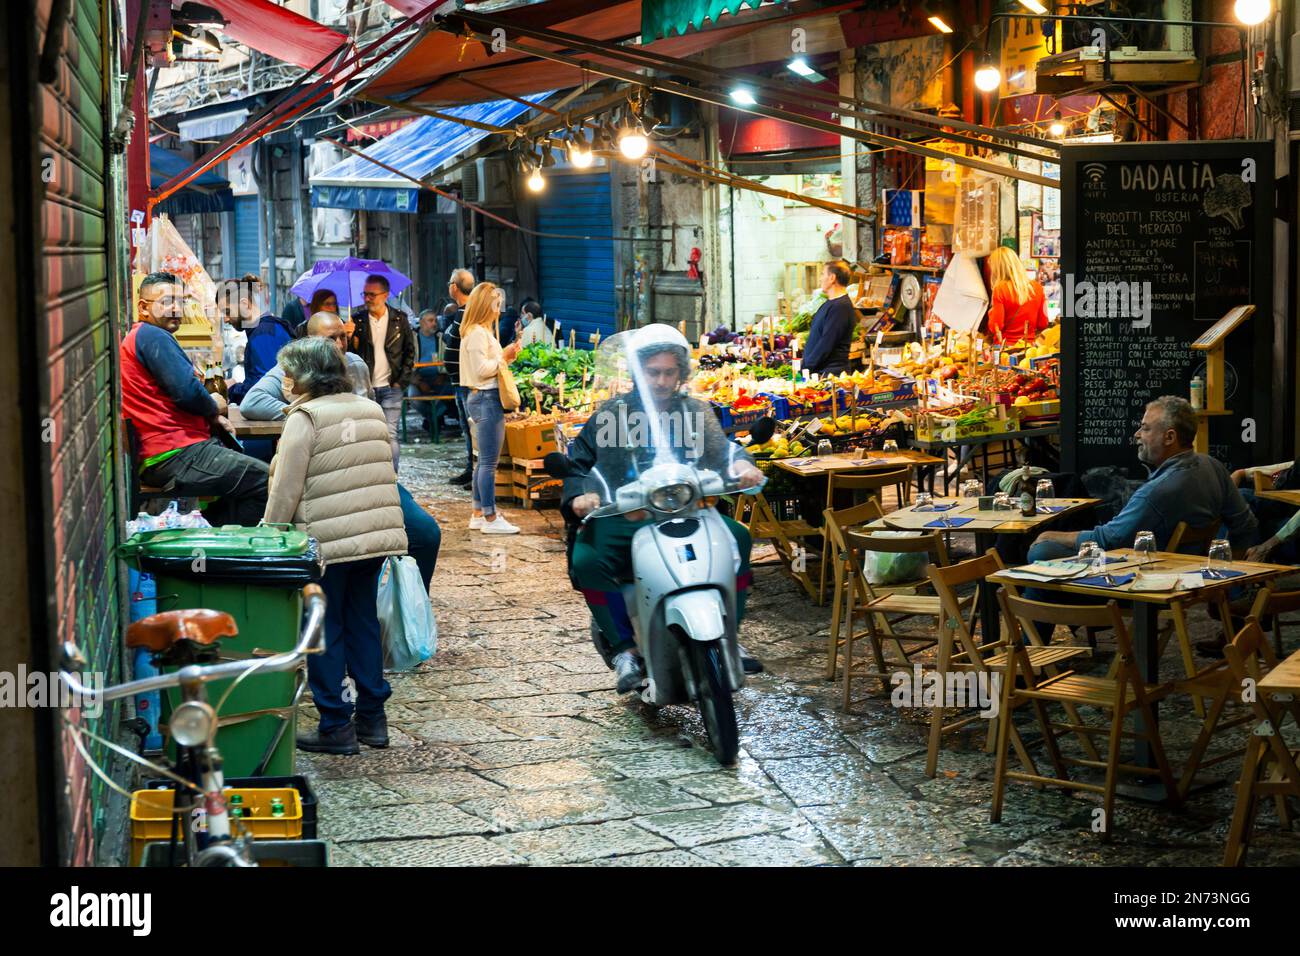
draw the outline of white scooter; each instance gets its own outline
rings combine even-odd
[[[732,695],[745,684],[737,638],[736,577],[741,561],[735,538],[709,499],[740,491],[735,479],[679,462],[656,464],[612,492],[613,500],[590,512],[582,521],[622,520],[625,513],[644,511],[652,519],[632,536],[632,581],[622,588],[647,677],[640,691],[642,701],[653,706],[692,704],[698,705],[712,750],[721,765],[734,763],[740,743]],[[567,457],[557,452],[546,456],[546,469],[550,475],[567,477],[584,475]],[[612,651],[593,621],[593,640],[608,665]]]

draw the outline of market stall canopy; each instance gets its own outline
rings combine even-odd
[[[154,208],[156,212],[177,215],[228,211],[234,208],[233,198],[229,182],[210,169],[197,177],[185,188],[175,193]],[[157,144],[150,144],[150,166],[151,188],[156,188],[191,165],[191,161]]]
[[[229,21],[224,30],[224,36],[274,58],[309,70],[349,41],[345,35],[268,0],[206,0]]]
[[[480,43],[437,30],[424,37],[368,87],[368,93],[397,98],[412,92],[409,101],[436,106],[480,102],[500,94],[523,96],[539,89],[568,89],[595,78],[579,68],[534,57],[512,50],[492,54]],[[553,0],[503,11],[510,23],[530,28],[552,29],[599,41],[626,41],[641,33],[641,0]],[[748,11],[733,25],[666,39],[646,45],[646,49],[681,59],[776,22],[764,10],[761,20],[753,20],[754,11]],[[614,58],[587,56],[592,63],[618,64]],[[540,49],[562,49],[554,44],[530,42]]]
[[[689,28],[700,30],[706,21],[717,22],[721,15],[738,13],[746,8],[757,9],[763,0],[641,0],[642,20],[641,33],[644,40],[651,40],[686,34]]]
[[[350,156],[310,180],[313,207],[325,207],[413,213],[417,211],[418,189],[407,179],[399,177],[361,156]],[[465,152],[490,133],[447,119],[422,117],[363,151],[364,155],[402,171],[413,178],[422,180],[450,160]],[[499,100],[449,109],[447,114],[491,126],[507,126],[531,107],[511,100]],[[528,98],[532,103],[544,100],[550,93],[545,91]]]

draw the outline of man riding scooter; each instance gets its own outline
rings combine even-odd
[[[615,486],[644,470],[655,456],[642,425],[647,416],[655,416],[663,433],[672,435],[684,457],[698,460],[701,467],[732,475],[740,489],[760,486],[765,478],[745,453],[725,436],[709,404],[681,393],[690,375],[690,348],[685,338],[669,326],[654,324],[633,333],[629,349],[645,387],[612,397],[593,414],[566,452],[575,469],[591,473],[599,460],[603,481]],[[649,521],[646,511],[595,519],[584,524],[574,545],[570,565],[571,580],[584,597],[608,648],[619,694],[635,690],[645,678],[644,666],[635,644],[633,626],[621,587],[631,570],[633,536]],[[566,477],[561,508],[567,516],[581,520],[603,504],[601,494],[590,491],[590,478]],[[729,518],[723,518],[739,550],[739,569],[736,580],[736,618],[743,619],[745,598],[751,582],[749,567],[751,539],[746,527]],[[742,663],[747,673],[761,670],[760,663],[742,652]],[[642,394],[648,394],[654,407],[645,409]]]

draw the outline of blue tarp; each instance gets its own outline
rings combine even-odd
[[[376,211],[416,213],[419,190],[408,180],[397,176],[359,156],[351,155],[339,163],[310,179],[312,206]],[[423,116],[365,150],[364,154],[421,181],[447,162],[466,152],[489,133],[454,121]],[[498,100],[448,109],[441,112],[498,127],[509,125],[530,107],[512,100]],[[551,94],[547,92],[527,97],[530,102],[540,102]]]
[[[229,211],[233,209],[233,198],[229,182],[210,168],[155,207],[156,211],[174,216],[188,214]],[[156,144],[150,144],[150,174],[151,188],[155,189],[193,165],[192,161]]]

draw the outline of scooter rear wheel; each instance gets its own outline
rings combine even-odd
[[[726,679],[722,656],[724,652],[720,641],[701,642],[688,639],[690,656],[698,694],[697,701],[713,754],[721,765],[729,766],[735,762],[739,750],[738,725],[731,691]]]

